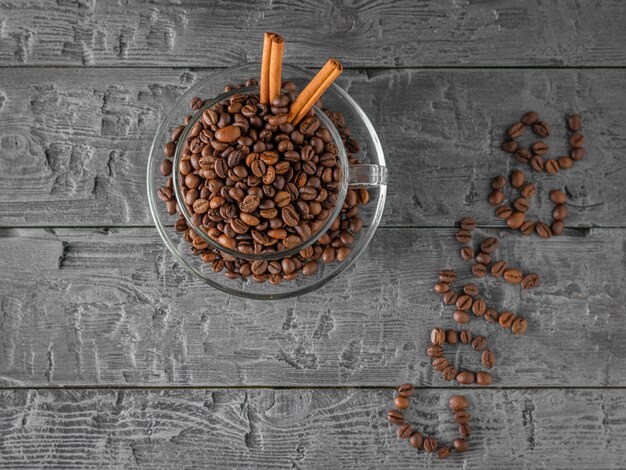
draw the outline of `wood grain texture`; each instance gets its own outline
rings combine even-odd
[[[436,326],[454,327],[452,307],[443,307],[432,288],[440,268],[458,269],[460,286],[469,279],[469,266],[459,258],[457,243],[450,229],[381,229],[356,266],[313,294],[283,301],[261,302],[231,297],[201,283],[176,264],[153,228],[129,229],[13,229],[0,231],[0,345],[0,383],[6,386],[71,385],[199,385],[212,386],[261,385],[388,385],[409,381],[423,385],[448,386],[430,366],[425,352],[430,340],[430,330]],[[498,360],[495,386],[626,386],[626,296],[626,230],[595,229],[545,241],[502,232],[501,258],[514,261],[524,272],[537,271],[543,282],[537,289],[525,291],[490,278],[482,282],[484,298],[492,305],[527,317],[530,325],[526,337],[514,337],[497,326],[476,318],[468,325],[474,333],[487,335]],[[480,367],[480,357],[468,347],[450,349],[446,355],[458,365],[472,369]]]
[[[53,4],[44,0],[8,0],[0,7],[1,24],[0,65],[85,65],[222,66],[260,59],[263,31],[278,31],[287,38],[286,59],[302,65],[322,64],[328,56],[338,57],[348,66],[535,65],[626,65],[626,6],[618,0],[598,2],[519,0],[501,3],[496,2],[383,0],[347,2],[300,0],[295,2],[266,0],[247,2],[245,9],[235,0],[205,2],[200,0],[175,2],[161,0],[148,2],[58,1]]]
[[[30,468],[273,468],[431,468],[502,469],[504,464],[511,469],[588,469],[600,464],[602,469],[621,469],[626,451],[626,394],[622,391],[576,390],[472,391],[467,394],[471,402],[472,427],[471,450],[464,454],[454,454],[444,463],[396,438],[394,427],[387,424],[384,415],[393,398],[392,390],[208,390],[174,391],[6,391],[0,393],[0,469]],[[446,404],[451,392],[419,390],[407,415],[416,428],[433,435],[441,442],[449,444],[459,433]]]
[[[622,197],[626,171],[621,156],[626,143],[622,126],[626,119],[626,70],[369,70],[345,72],[339,81],[363,107],[379,132],[390,171],[389,197],[382,224],[386,226],[449,226],[465,213],[475,215],[482,224],[498,224],[492,209],[486,202],[490,178],[520,165],[499,148],[504,132],[526,109],[538,109],[553,127],[554,135],[547,139],[556,157],[567,150],[563,116],[572,111],[582,112],[589,156],[572,169],[557,176],[533,176],[540,187],[537,205],[540,215],[549,213],[548,189],[563,187],[570,196],[570,226],[626,226],[626,198]],[[17,69],[2,69],[0,112],[0,226],[142,225],[151,224],[145,192],[145,170],[150,142],[167,107],[193,83],[211,73],[207,70],[198,71],[163,69]],[[522,141],[527,145],[532,139],[528,135]]]

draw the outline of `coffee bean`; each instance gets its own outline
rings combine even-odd
[[[443,294],[449,291],[450,287],[451,286],[447,283],[443,282],[437,282],[439,283],[435,283],[434,289],[436,290],[434,291],[440,294]]]
[[[503,176],[499,175],[499,176],[494,177],[491,182],[491,187],[494,189],[503,189],[506,185],[506,180]]]
[[[538,235],[542,238],[546,239],[551,237],[551,231],[549,226],[542,222],[537,222],[535,226],[535,230]]]
[[[456,412],[458,411],[465,410],[469,405],[469,401],[465,396],[461,395],[453,395],[449,400],[448,404],[451,410]]]
[[[410,405],[410,401],[405,397],[399,395],[395,398],[394,402],[394,406],[399,409],[405,409],[409,407]]]
[[[465,312],[461,310],[456,310],[453,315],[454,320],[458,323],[461,324],[465,324],[469,323],[470,319],[469,315]]]
[[[390,409],[387,414],[387,418],[390,423],[398,425],[399,424],[403,424],[404,422],[404,416],[402,412],[401,411],[394,409]]]
[[[520,194],[524,197],[528,199],[533,197],[536,193],[536,185],[533,183],[526,183],[520,190]]]
[[[471,297],[468,295],[460,295],[456,303],[456,306],[459,310],[464,311],[468,311],[471,307],[473,302]]]
[[[516,122],[509,128],[507,132],[508,136],[512,138],[516,138],[520,137],[523,133],[525,129],[525,125],[521,122]]]
[[[443,348],[438,345],[434,345],[429,347],[427,351],[427,356],[435,358],[444,356],[443,355]]]
[[[534,231],[535,227],[535,223],[527,220],[522,225],[519,230],[522,234],[526,236],[531,234]]]
[[[448,360],[444,357],[441,357],[433,359],[432,364],[433,369],[439,372],[442,372],[449,364]]]
[[[203,105],[204,101],[200,98],[198,97],[193,97],[190,102],[190,106],[194,111],[200,109]]]
[[[586,152],[584,148],[574,148],[570,153],[570,158],[574,161],[578,161],[582,160],[585,156]]]
[[[484,239],[481,244],[480,246],[482,251],[486,252],[487,253],[491,253],[497,250],[499,246],[499,241],[497,238],[493,237],[489,237],[485,239]]]
[[[439,280],[442,282],[453,283],[457,276],[455,271],[449,270],[443,270],[439,272]]]
[[[459,242],[464,243],[469,243],[471,240],[471,234],[472,233],[467,230],[461,229],[456,234],[456,238]]]
[[[513,322],[511,328],[513,334],[518,335],[523,335],[525,334],[527,330],[528,324],[526,319],[522,317],[517,317]]]
[[[552,210],[552,216],[554,220],[562,220],[566,218],[568,214],[568,210],[566,206],[562,204],[557,206]]]
[[[513,170],[510,175],[511,185],[515,188],[519,188],[523,185],[526,178],[523,171],[517,170]]]
[[[534,155],[531,159],[530,161],[530,165],[533,170],[537,172],[541,172],[544,171],[545,165],[544,161],[542,157],[538,155]]]
[[[513,140],[507,140],[503,142],[501,146],[502,150],[503,150],[508,153],[514,153],[516,150],[518,146],[517,142]]]
[[[457,370],[452,365],[448,365],[442,372],[442,377],[443,375],[444,380],[449,381],[454,380],[457,374]]]
[[[423,444],[423,438],[422,434],[418,431],[414,431],[410,438],[410,444],[415,448],[421,448]]]
[[[231,143],[236,141],[241,135],[241,130],[239,126],[231,125],[215,130],[215,137],[218,141],[227,143]]]
[[[461,453],[469,451],[470,447],[468,442],[464,439],[460,439],[458,438],[453,441],[453,446],[456,451],[456,452]]]
[[[522,278],[522,274],[519,270],[515,269],[508,269],[504,271],[504,279],[508,282],[512,284],[518,284],[521,282]]]
[[[508,311],[503,311],[498,317],[498,322],[500,326],[507,329],[511,327],[515,318],[515,317],[512,313]]]
[[[210,202],[205,199],[197,199],[193,204],[193,210],[195,213],[202,214],[206,213],[209,209],[209,203]]]
[[[530,201],[524,197],[518,197],[513,203],[513,205],[517,211],[526,213],[530,207]]]
[[[549,146],[543,142],[536,142],[531,145],[531,150],[534,154],[542,156],[549,150]]]
[[[474,383],[476,379],[475,375],[473,372],[467,371],[462,371],[457,374],[456,379],[457,382],[464,385],[468,385]]]
[[[567,125],[570,131],[575,132],[579,131],[579,130],[581,126],[581,119],[579,115],[575,114],[571,115],[567,118]]]
[[[550,199],[554,204],[561,205],[566,203],[567,201],[567,197],[563,191],[556,189],[551,191],[549,195]]]
[[[482,299],[479,299],[475,300],[472,306],[472,310],[475,316],[482,316],[485,314],[486,310],[486,302]]]
[[[539,119],[539,114],[533,111],[528,111],[530,112],[525,113],[521,120],[522,123],[527,126],[531,126],[536,123]]]
[[[477,262],[485,265],[489,265],[490,264],[492,260],[492,256],[490,254],[480,251],[476,256],[475,258]]]
[[[512,213],[513,212],[511,208],[507,205],[503,205],[496,208],[495,212],[497,217],[503,219],[507,219]]]
[[[302,271],[303,275],[308,276],[312,275],[316,273],[318,269],[318,264],[314,261],[310,261],[303,266]]]
[[[451,290],[444,294],[443,300],[446,305],[450,305],[455,304],[458,298],[458,294]]]
[[[489,369],[493,368],[496,362],[495,355],[491,350],[484,350],[481,357],[482,363],[485,368]]]
[[[482,351],[486,349],[487,345],[487,340],[485,337],[481,336],[477,336],[473,339],[472,344],[472,346],[474,350],[478,351]]]
[[[479,371],[476,375],[476,383],[481,386],[487,386],[492,384],[493,380],[493,379],[492,375],[488,373],[483,371]]]
[[[453,345],[457,343],[458,341],[458,334],[456,330],[452,329],[448,329],[447,331],[446,329],[446,342],[449,344]]]
[[[535,134],[543,138],[548,137],[550,134],[550,127],[546,122],[542,121],[539,121],[532,125],[532,129]]]
[[[523,223],[525,219],[525,215],[524,212],[514,212],[510,217],[506,219],[506,223],[508,227],[514,230],[516,230],[520,228]]]
[[[405,423],[405,424],[400,425],[396,430],[397,437],[401,439],[409,439],[413,431],[411,425]]]
[[[464,424],[460,424],[459,427],[459,434],[460,434],[462,438],[466,439],[467,438],[471,435],[471,429],[470,424],[466,423]]]
[[[461,250],[461,254],[462,258],[466,260],[470,260],[474,258],[475,254],[473,249],[470,247],[463,247]]]
[[[498,316],[497,312],[493,309],[488,309],[485,313],[484,318],[487,322],[492,323],[497,323],[498,317]]]
[[[486,265],[479,263],[475,263],[472,267],[472,272],[474,276],[480,278],[484,277],[487,273],[488,272],[487,267]]]
[[[570,136],[569,142],[571,146],[572,147],[576,149],[577,148],[582,148],[584,145],[584,137],[581,133],[577,133]]]
[[[488,199],[489,204],[493,205],[497,205],[501,204],[505,197],[503,192],[499,190],[494,190],[489,194]]]
[[[450,456],[451,452],[449,447],[447,446],[443,446],[437,450],[437,457],[440,459],[446,459]]]
[[[545,161],[544,167],[546,172],[553,175],[557,173],[559,169],[559,165],[557,161],[552,159],[549,159]]]
[[[525,163],[527,164],[532,156],[532,155],[529,149],[525,148],[518,148],[515,153],[517,160],[521,163]]]
[[[459,335],[460,340],[463,344],[467,344],[471,343],[473,337],[471,331],[467,330],[462,330]]]
[[[561,235],[563,232],[565,227],[563,221],[561,220],[557,220],[552,223],[551,228],[552,234],[556,236]]]
[[[479,291],[479,287],[474,284],[468,284],[463,287],[463,292],[468,295],[470,296],[474,296],[478,295]]]
[[[412,384],[408,383],[406,383],[397,387],[397,391],[399,395],[407,398],[411,396],[416,392],[415,388]]]
[[[476,229],[477,225],[476,219],[469,217],[466,218],[462,219],[460,223],[461,228],[465,230],[472,231]]]
[[[454,421],[458,424],[467,424],[470,420],[471,416],[467,411],[463,410],[459,410],[454,413]]]
[[[434,328],[431,332],[431,343],[434,345],[438,345],[440,346],[444,344],[446,335],[445,336],[445,331],[441,328]]]
[[[423,447],[425,451],[431,453],[436,451],[437,449],[437,442],[433,437],[429,436],[428,436],[424,439],[423,443]]]
[[[540,281],[540,279],[538,275],[534,273],[530,273],[530,274],[525,275],[522,279],[520,284],[522,288],[527,289],[533,288],[539,285]]]
[[[501,277],[504,273],[506,269],[507,265],[507,261],[499,261],[495,263],[494,263],[491,268],[491,272],[492,276],[497,278]]]
[[[562,156],[557,159],[557,160],[559,168],[564,169],[569,169],[573,167],[573,160],[568,156]]]

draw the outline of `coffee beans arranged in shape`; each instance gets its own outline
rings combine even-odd
[[[467,440],[471,434],[470,420],[472,416],[465,410],[469,405],[469,401],[465,396],[459,395],[454,395],[449,400],[449,406],[453,413],[453,419],[459,426],[459,433],[460,437],[454,440],[452,446],[444,445],[440,446],[437,440],[431,436],[424,436],[421,432],[414,429],[410,424],[405,422],[404,412],[398,409],[391,409],[387,412],[387,418],[390,423],[398,426],[396,430],[396,434],[399,439],[408,439],[411,446],[417,449],[422,449],[429,453],[437,453],[438,459],[447,459],[451,454],[453,449],[458,453],[469,451],[470,446]],[[398,399],[402,399],[401,403],[405,404],[405,399],[407,404],[403,409],[409,408],[410,404],[408,398],[415,393],[415,389],[412,384],[402,384],[397,389],[397,394],[394,400],[397,408]]]
[[[210,245],[180,216],[174,227],[191,246],[192,254],[199,256],[217,272],[224,271],[228,278],[250,277],[257,282],[278,283],[295,279],[301,273],[306,276],[317,273],[319,262],[328,263],[345,260],[350,254],[355,234],[362,229],[363,222],[359,215],[359,206],[368,203],[370,193],[365,189],[348,191],[339,215],[317,242],[293,256],[271,261],[247,261],[245,254],[275,253],[295,247],[308,239],[322,227],[336,207],[343,172],[331,133],[311,111],[296,127],[287,121],[289,108],[296,95],[296,86],[290,81],[282,85],[288,92],[275,98],[270,106],[260,103],[258,94],[234,94],[227,100],[204,110],[201,117],[190,130],[184,143],[179,139],[190,118],[172,131],[171,141],[164,145],[165,158],[159,168],[168,181],[157,193],[171,215],[179,211],[174,197],[171,159],[177,146],[182,146],[179,173],[184,201],[191,215],[191,224],[223,247],[240,252],[243,258],[234,257]],[[354,153],[359,152],[359,144],[351,137],[342,114],[327,109],[320,100],[318,105],[338,129],[349,156],[349,163],[357,163]],[[195,112],[203,107],[204,100],[195,97],[190,105]],[[238,87],[257,85],[256,80],[252,79]],[[231,91],[235,87],[227,86],[224,91]]]

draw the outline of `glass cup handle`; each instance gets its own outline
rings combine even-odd
[[[348,179],[348,183],[349,187],[362,187],[366,188],[371,187],[377,187],[387,185],[388,177],[387,167],[373,164],[357,164],[349,166]]]

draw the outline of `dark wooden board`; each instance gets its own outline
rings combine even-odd
[[[371,70],[346,72],[339,81],[363,107],[381,136],[390,172],[389,197],[382,223],[386,226],[450,226],[464,214],[474,214],[482,224],[498,224],[486,200],[491,176],[508,172],[519,163],[499,149],[505,129],[528,109],[536,109],[553,125],[554,135],[547,139],[555,157],[567,150],[563,116],[572,111],[582,112],[589,156],[572,169],[556,176],[533,175],[541,190],[535,206],[544,214],[549,212],[548,190],[562,186],[571,195],[569,226],[626,226],[626,198],[622,197],[626,171],[621,154],[626,146],[623,125],[626,120],[626,70]],[[0,226],[63,226],[142,225],[151,224],[145,190],[145,171],[151,139],[167,107],[193,83],[212,73],[208,70],[196,71],[164,69],[67,69],[19,68],[2,70],[0,113]]]

